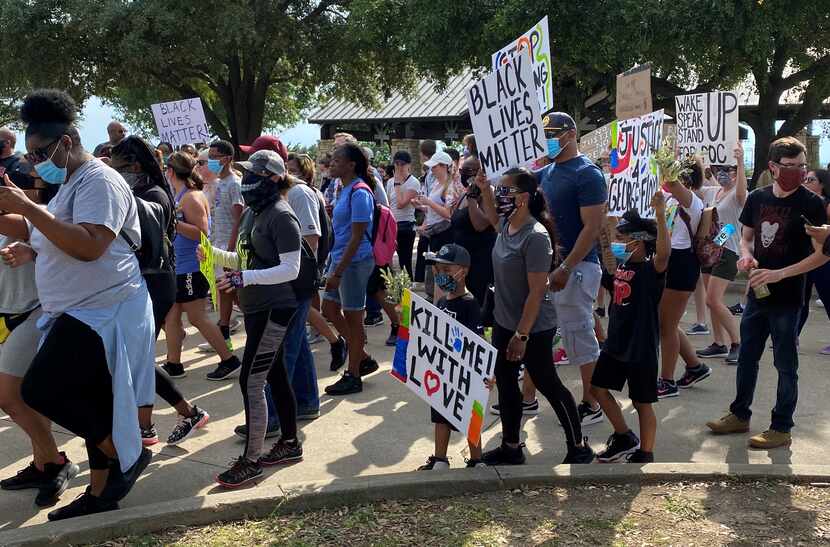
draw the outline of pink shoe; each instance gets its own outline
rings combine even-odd
[[[565,365],[569,364],[569,360],[565,351],[563,348],[558,348],[554,351],[554,355],[553,357],[555,365]]]

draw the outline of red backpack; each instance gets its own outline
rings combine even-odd
[[[373,247],[373,254],[377,266],[387,266],[391,264],[393,256],[396,250],[397,227],[397,223],[390,209],[376,200],[374,200],[374,195],[371,189],[366,183],[361,181],[353,185],[349,197],[350,201],[355,190],[360,189],[364,189],[370,193],[373,197],[374,203],[372,230],[370,241]]]

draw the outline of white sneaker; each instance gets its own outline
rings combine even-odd
[[[197,352],[199,353],[210,354],[216,353],[213,347],[209,343],[205,342],[206,343],[199,344],[197,347]]]
[[[243,322],[241,318],[237,317],[232,317],[229,323],[229,330],[231,334],[236,334],[243,326]]]

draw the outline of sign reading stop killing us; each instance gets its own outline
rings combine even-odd
[[[496,179],[510,168],[528,165],[546,153],[546,144],[529,56],[524,55],[514,55],[504,64],[483,79],[473,84],[467,91],[467,101],[482,168],[490,180]]]
[[[443,416],[474,445],[479,445],[489,393],[484,380],[493,376],[496,359],[496,349],[482,338],[448,315],[407,289],[404,293],[401,304],[401,320],[391,374]]]
[[[151,106],[160,140],[178,146],[186,144],[205,143],[210,142],[210,131],[208,127],[200,97],[155,104]]]
[[[677,147],[681,157],[700,154],[709,165],[728,165],[733,166],[737,164],[733,150],[738,141],[738,127],[739,115],[737,94],[733,92],[718,92],[677,96],[675,100],[677,125]]]

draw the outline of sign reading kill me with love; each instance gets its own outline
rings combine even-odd
[[[496,349],[482,338],[448,315],[407,289],[402,298],[401,324],[398,330],[398,339],[391,374],[405,385],[444,417],[474,445],[479,444],[489,393],[484,380],[493,376],[496,359]]]

